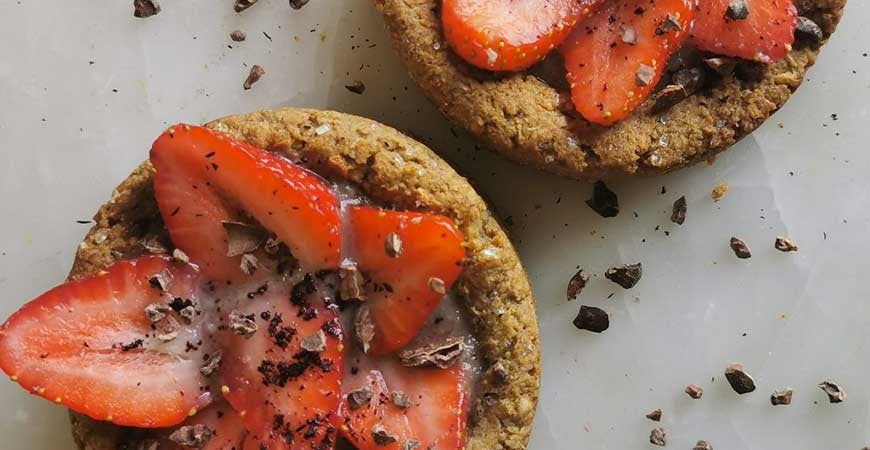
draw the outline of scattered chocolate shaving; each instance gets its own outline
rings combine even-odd
[[[666,15],[662,28],[666,31],[673,31],[678,32],[683,30],[682,26],[678,18],[674,14],[670,13]]]
[[[711,196],[714,201],[717,201],[724,197],[727,192],[729,187],[727,183],[721,183],[716,185],[711,192]]]
[[[699,440],[695,445],[692,450],[713,450],[713,449],[712,445],[708,442],[703,440]]]
[[[300,9],[309,3],[309,0],[289,0],[289,4],[293,9],[298,10]]]
[[[659,92],[655,94],[654,103],[652,109],[653,113],[660,113],[672,107],[683,100],[687,98],[689,94],[684,86],[677,84],[672,84],[664,87]]]
[[[793,393],[793,389],[788,388],[781,390],[776,390],[772,393],[770,397],[770,401],[773,406],[786,405],[790,405],[792,401]]]
[[[832,381],[828,380],[819,383],[818,387],[825,392],[828,396],[830,404],[840,403],[845,400],[847,395],[845,390],[840,386]]]
[[[319,353],[306,351],[302,351],[293,355],[293,361],[281,361],[277,362],[269,360],[263,360],[257,370],[262,374],[262,381],[265,386],[274,385],[280,387],[285,387],[287,382],[304,374],[310,368],[317,368],[326,373],[331,372],[333,368],[332,362],[327,359],[322,359]]]
[[[176,338],[181,327],[180,323],[172,316],[167,316],[155,325],[155,337],[161,341],[166,342],[172,341]]]
[[[252,254],[248,253],[242,255],[240,262],[240,269],[243,273],[247,275],[251,275],[257,270],[259,263],[258,259]]]
[[[151,235],[143,238],[140,244],[148,253],[155,254],[165,254],[169,251],[158,236]]]
[[[397,258],[402,255],[403,246],[402,239],[396,233],[392,232],[387,235],[385,242],[385,251],[387,255],[392,258]]]
[[[261,79],[261,78],[265,73],[264,69],[259,65],[253,65],[248,75],[243,84],[243,89],[247,90],[251,89],[252,85]]]
[[[666,435],[665,431],[661,428],[656,428],[651,431],[649,440],[651,444],[659,446],[666,446]]]
[[[661,420],[662,416],[662,410],[660,409],[655,409],[644,416],[650,420],[655,421],[657,422]]]
[[[685,196],[682,196],[674,202],[672,211],[671,220],[674,224],[682,225],[685,221],[687,210],[687,202]]]
[[[446,286],[443,280],[439,278],[435,277],[430,277],[428,280],[428,286],[430,290],[437,294],[442,295],[446,295]]]
[[[732,73],[737,65],[737,61],[731,58],[721,57],[714,57],[712,58],[708,58],[704,60],[705,65],[720,75],[724,76]]]
[[[582,268],[575,273],[569,281],[567,289],[567,300],[570,301],[576,299],[580,295],[582,291],[585,287],[587,283],[589,278]]]
[[[169,436],[170,440],[183,447],[198,449],[204,448],[212,436],[212,430],[205,425],[201,424],[197,424],[195,425],[188,425],[180,427]]]
[[[267,236],[262,228],[247,223],[232,221],[222,221],[221,223],[227,234],[227,251],[226,256],[233,257],[253,252],[261,246],[266,240]]]
[[[416,450],[420,448],[422,444],[419,441],[412,439],[405,441],[402,447],[402,450]]]
[[[730,246],[734,253],[737,258],[742,259],[747,259],[751,257],[751,252],[748,246],[744,241],[740,239],[735,237],[731,237],[730,242]]]
[[[391,397],[392,403],[397,407],[401,409],[409,409],[412,405],[412,404],[408,395],[401,391],[391,391]]]
[[[188,324],[192,323],[194,317],[196,313],[195,307],[191,305],[188,305],[179,310],[178,312],[183,321]]]
[[[344,86],[350,92],[360,95],[364,93],[366,89],[365,85],[361,80],[356,80],[350,84]]]
[[[178,248],[175,248],[172,253],[172,258],[177,261],[187,264],[190,264],[190,260],[188,255],[185,252]]]
[[[605,273],[606,278],[626,289],[630,289],[636,285],[642,276],[642,264],[639,262],[635,264],[625,265],[608,269]]]
[[[300,343],[300,347],[304,350],[312,352],[321,352],[325,351],[326,347],[326,339],[325,334],[323,330],[318,330],[318,331],[302,339]]]
[[[731,0],[726,10],[725,15],[728,19],[735,20],[744,20],[748,18],[750,13],[749,6],[746,0]]]
[[[640,87],[644,87],[650,85],[655,77],[656,73],[654,68],[650,66],[641,63],[637,70],[635,79],[636,85]]]
[[[148,319],[150,323],[154,324],[162,320],[166,317],[166,313],[172,309],[167,305],[160,303],[153,303],[146,306],[144,310],[145,314]]]
[[[441,342],[413,349],[408,349],[400,351],[398,355],[403,366],[410,367],[436,367],[442,369],[448,368],[454,364],[462,354],[464,350],[464,339],[461,337],[450,337]]]
[[[752,392],[756,389],[754,379],[745,371],[745,367],[741,364],[735,363],[728,366],[725,371],[726,378],[734,391],[741,395]]]
[[[365,301],[365,296],[362,287],[364,281],[361,273],[358,268],[357,264],[349,261],[343,261],[340,266],[339,271],[339,296],[342,301]]]
[[[703,396],[703,392],[704,392],[703,388],[697,385],[693,384],[689,384],[685,389],[685,393],[690,397],[694,399],[699,399]]]
[[[376,444],[380,446],[385,446],[397,442],[397,436],[391,433],[384,428],[382,424],[378,423],[373,426],[371,430],[371,434],[373,439]]]
[[[354,322],[354,329],[357,338],[362,347],[363,352],[367,354],[370,348],[371,343],[374,337],[375,329],[374,324],[371,318],[369,307],[364,304],[358,308]]]
[[[206,377],[209,377],[215,373],[219,367],[222,359],[222,352],[219,350],[209,355],[207,355],[204,363],[199,370],[202,375]]]
[[[242,42],[246,40],[246,33],[240,30],[236,30],[232,32],[231,31],[230,36],[231,40],[235,41],[236,42]]]
[[[161,10],[160,6],[156,0],[133,0],[134,12],[134,17],[141,18],[147,18],[158,14]]]
[[[775,248],[782,252],[798,252],[798,246],[794,244],[791,240],[785,237],[778,236],[775,241]]]
[[[609,315],[603,310],[596,307],[581,305],[579,312],[573,321],[575,327],[582,330],[586,330],[597,333],[601,333],[609,328]]]
[[[264,251],[267,255],[274,256],[279,254],[282,250],[286,248],[280,240],[275,236],[271,236],[266,239],[264,246]]]
[[[273,338],[276,345],[283,349],[287,347],[291,340],[296,334],[296,330],[292,327],[288,326],[283,326],[283,319],[281,313],[275,313],[269,320],[268,328],[267,329],[269,336]]]
[[[369,404],[372,398],[373,394],[371,390],[367,387],[362,388],[349,392],[346,397],[351,410],[355,410],[361,407]]]
[[[586,201],[586,204],[597,213],[601,216],[606,218],[615,217],[619,212],[619,208],[617,195],[607,187],[605,183],[601,181],[597,181],[593,186],[593,193],[591,198]]]
[[[627,24],[621,24],[620,27],[620,36],[623,43],[630,45],[637,45],[637,33],[636,29],[632,26]]]
[[[257,331],[258,327],[252,314],[247,316],[237,310],[232,310],[228,317],[231,330],[236,334],[242,336],[249,337]]]
[[[156,289],[164,292],[168,290],[172,279],[172,275],[167,269],[163,269],[162,271],[151,276],[148,280],[150,285]]]
[[[130,343],[121,345],[120,348],[122,352],[126,352],[143,346],[143,340],[141,339],[136,339]]]
[[[257,0],[235,0],[234,7],[235,12],[239,13],[246,10],[252,6],[257,3]]]
[[[800,15],[797,20],[797,24],[795,32],[795,37],[801,40],[813,43],[817,43],[822,41],[824,37],[824,33],[820,26],[810,19]]]

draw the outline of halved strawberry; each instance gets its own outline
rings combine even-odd
[[[511,71],[522,70],[541,60],[565,39],[578,21],[590,15],[603,0],[444,0],[442,4],[442,24],[446,40],[456,53],[471,64],[483,69]]]
[[[225,349],[219,374],[225,398],[240,415],[250,433],[246,441],[246,449],[251,440],[274,450],[287,448],[292,449],[333,448],[337,433],[336,427],[343,372],[344,347],[341,326],[334,311],[325,307],[317,281],[309,275],[289,293],[277,286],[270,285],[267,291],[243,304],[239,312],[257,323],[257,330],[248,336],[239,335],[229,329],[225,330],[222,339]]]
[[[419,369],[402,367],[393,359],[377,362],[379,369],[361,373],[346,383],[345,395],[340,411],[344,422],[341,428],[341,434],[359,450],[400,449],[410,448],[440,450],[452,450],[464,448],[467,413],[464,383],[461,369],[457,366],[446,369]],[[371,395],[370,401],[361,403],[354,399],[353,391],[362,392],[366,390]],[[416,441],[419,445],[414,447],[405,443]]]
[[[615,0],[606,4],[590,18],[577,26],[562,48],[574,105],[587,121],[603,125],[610,125],[626,117],[647,98],[658,82],[669,58],[680,46],[681,41],[685,38],[695,12],[696,0]]]
[[[241,276],[240,256],[227,257],[227,234],[221,222],[237,220],[242,211],[252,216],[285,243],[304,266],[311,270],[338,267],[340,247],[339,201],[318,176],[275,155],[205,128],[181,124],[171,127],[154,142],[151,152],[151,161],[156,170],[154,189],[160,210],[173,242],[188,254],[211,279],[231,279]]]
[[[768,63],[785,57],[794,41],[794,34],[797,23],[797,12],[792,0],[703,0],[695,17],[695,22],[690,34],[690,40],[701,49],[718,54]]]
[[[370,207],[355,206],[348,209],[352,250],[349,256],[358,262],[360,269],[367,273],[378,288],[370,295],[367,303],[374,326],[374,336],[370,344],[372,355],[385,354],[401,348],[413,339],[461,272],[461,264],[466,254],[462,244],[464,238],[451,219],[433,214],[389,211]]]
[[[197,285],[197,273],[190,266],[153,256],[113,264],[104,274],[58,286],[23,306],[0,327],[0,368],[27,390],[98,420],[106,420],[122,425],[141,427],[163,427],[177,424],[212,401],[205,382],[199,371],[201,363],[184,352],[184,347],[156,342],[155,333],[145,313],[146,306],[174,297],[191,298]],[[148,279],[165,270],[171,275],[172,280],[167,294],[155,288]],[[189,330],[181,329],[178,340]]]

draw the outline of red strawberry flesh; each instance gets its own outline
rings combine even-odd
[[[689,40],[703,50],[722,55],[735,57],[767,63],[784,58],[794,41],[794,34],[797,23],[797,11],[791,0],[746,0],[749,13],[744,19],[731,19],[725,15],[732,0],[703,0],[696,15],[694,26]]]

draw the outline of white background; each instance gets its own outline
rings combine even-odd
[[[286,1],[263,0],[242,15],[233,13],[230,0],[163,0],[163,13],[149,19],[134,19],[130,2],[0,1],[0,320],[65,277],[76,246],[90,225],[82,225],[135,165],[146,157],[151,141],[171,121],[201,122],[233,113],[290,105],[328,108],[365,115],[395,126],[430,144],[477,185],[501,215],[513,217],[512,233],[537,293],[544,351],[541,401],[530,449],[645,449],[654,424],[643,417],[649,410],[662,407],[670,448],[689,449],[697,439],[709,439],[716,449],[857,449],[870,444],[870,357],[870,323],[868,210],[870,62],[866,25],[870,19],[870,4],[852,0],[839,30],[794,98],[763,127],[714,162],[663,177],[613,182],[623,210],[617,218],[601,219],[584,204],[591,186],[525,170],[479,149],[460,131],[457,136],[408,79],[392,51],[376,10],[365,0],[314,0],[301,11],[291,10]],[[72,448],[65,411],[0,379],[0,447],[11,450]],[[577,330],[570,324],[581,303],[602,307],[612,313],[611,328],[600,336]],[[644,279],[628,292],[602,278],[607,266],[643,261]],[[723,368],[739,360],[756,377],[756,393],[738,397],[724,381]],[[565,286],[578,265],[595,275],[578,301],[565,302]],[[846,403],[831,406],[815,383],[832,377],[849,391]],[[668,222],[672,202],[682,194],[688,198],[688,218],[682,228]],[[773,409],[767,398],[772,389],[795,387],[794,405]],[[751,260],[736,260],[727,244],[732,234],[744,238],[754,250]],[[240,87],[252,64],[262,64],[267,74],[248,92]],[[776,235],[789,235],[801,248],[795,255],[773,250]],[[721,181],[731,185],[726,198],[714,204],[709,190]],[[682,391],[691,382],[706,389],[702,400],[690,400]],[[359,79],[368,86],[363,96],[350,93],[343,86]],[[232,43],[227,35],[236,28],[247,32],[247,42]]]

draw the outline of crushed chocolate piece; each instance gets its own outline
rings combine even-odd
[[[120,348],[122,352],[126,352],[143,346],[143,340],[141,339],[136,339],[130,343],[126,344],[122,344]]]
[[[672,84],[666,86],[656,93],[652,110],[655,113],[660,113],[672,107],[687,98],[689,95],[685,87],[679,84]]]
[[[300,343],[300,347],[304,350],[312,352],[323,352],[326,348],[326,339],[325,334],[323,330],[318,330],[318,331],[302,339]]]
[[[412,404],[408,395],[401,391],[391,391],[391,397],[392,403],[397,407],[401,409],[409,409],[412,405]]]
[[[310,368],[318,368],[325,373],[331,372],[333,368],[332,360],[322,359],[319,353],[306,351],[304,350],[293,355],[293,362],[281,361],[277,362],[269,360],[262,360],[257,370],[262,374],[262,381],[265,386],[275,385],[279,387],[285,387],[288,382],[304,374]]]
[[[172,258],[175,260],[186,264],[190,264],[190,258],[185,252],[178,248],[175,248],[172,253]]]
[[[201,424],[197,424],[195,425],[188,425],[180,427],[169,436],[170,440],[183,447],[198,449],[204,448],[212,436],[212,430],[205,425]]]
[[[365,295],[362,288],[364,282],[363,277],[356,263],[349,261],[343,261],[340,266],[339,271],[339,298],[343,301],[365,301]]]
[[[234,7],[235,12],[239,13],[244,11],[256,4],[258,0],[235,0]]]
[[[443,369],[449,368],[457,361],[464,351],[464,339],[461,337],[450,337],[441,342],[413,349],[408,349],[400,351],[398,355],[403,366],[410,367],[435,367]]]
[[[287,347],[292,338],[296,335],[296,331],[293,327],[287,326],[283,326],[283,319],[281,313],[276,313],[270,319],[267,330],[269,334],[269,336],[273,338],[276,345],[283,349]]]
[[[662,410],[660,409],[656,409],[652,411],[645,415],[645,417],[653,421],[657,422],[661,420],[662,416]]]
[[[671,220],[674,224],[682,225],[685,221],[687,210],[687,204],[685,196],[682,196],[674,202],[672,211]]]
[[[718,74],[723,76],[731,74],[734,70],[737,64],[737,61],[731,58],[721,57],[714,57],[712,58],[708,58],[704,60],[705,65],[714,71]]]
[[[589,278],[582,268],[575,273],[569,281],[567,289],[567,301],[575,300],[585,287],[587,283]]]
[[[671,79],[671,83],[683,86],[688,94],[686,95],[691,95],[700,89],[704,81],[705,75],[704,71],[698,67],[692,67],[690,68],[686,68],[679,70],[672,75]]]
[[[843,388],[832,381],[828,380],[819,383],[818,387],[825,392],[828,396],[830,404],[840,403],[845,400],[847,395],[845,390]]]
[[[176,338],[181,327],[180,323],[172,316],[166,316],[165,318],[156,324],[155,331],[155,337],[161,341],[166,342],[172,341]]]
[[[145,314],[148,319],[150,323],[154,324],[162,320],[166,317],[166,313],[172,309],[167,305],[160,303],[153,303],[146,306],[144,310]]]
[[[632,26],[627,24],[621,24],[620,27],[620,36],[623,43],[630,45],[637,45],[637,33],[636,29]]]
[[[257,270],[259,263],[258,259],[252,254],[248,253],[242,255],[240,262],[240,269],[243,273],[247,275],[251,275]]]
[[[754,379],[745,371],[745,367],[741,364],[735,363],[728,366],[725,371],[726,378],[734,391],[741,395],[752,392],[756,389]]]
[[[649,440],[651,444],[659,446],[666,446],[666,434],[663,428],[656,428],[651,431]]]
[[[289,4],[293,9],[298,10],[300,9],[309,3],[309,0],[289,0]]]
[[[209,377],[215,373],[219,367],[222,359],[222,353],[219,349],[218,351],[206,356],[204,364],[200,368],[199,370],[202,375],[206,377]]]
[[[420,448],[422,444],[419,441],[412,439],[405,441],[402,447],[402,450],[416,450]]]
[[[233,257],[253,252],[261,246],[265,242],[267,238],[266,234],[262,228],[247,223],[232,221],[220,221],[227,234],[227,251],[226,256]]]
[[[703,392],[704,392],[703,388],[697,385],[693,384],[689,384],[685,389],[686,394],[693,399],[699,399],[703,396]]]
[[[650,66],[641,63],[637,70],[635,79],[636,85],[640,87],[644,87],[650,85],[655,77],[656,73],[654,68]]]
[[[263,246],[264,250],[267,255],[274,256],[280,253],[282,250],[286,248],[280,240],[275,236],[269,236],[266,240]]]
[[[371,434],[373,439],[376,444],[380,446],[385,446],[397,442],[397,436],[391,433],[384,428],[382,424],[378,423],[373,426],[371,430]]]
[[[800,15],[797,20],[797,24],[795,32],[795,37],[802,40],[814,43],[817,43],[822,41],[824,37],[824,33],[820,26],[810,19]]]
[[[776,390],[772,393],[770,397],[770,401],[773,406],[786,405],[790,405],[792,401],[793,393],[793,389],[788,388],[781,390]]]
[[[670,13],[666,16],[662,27],[664,31],[673,31],[678,32],[683,30],[682,26],[678,18],[674,14]]]
[[[351,410],[355,410],[361,407],[369,404],[373,396],[372,391],[367,387],[363,387],[355,390],[347,394],[348,405],[350,406]]]
[[[708,442],[703,440],[699,440],[695,445],[692,450],[713,450],[713,449],[712,445]]]
[[[350,84],[344,86],[350,92],[360,95],[364,93],[366,88],[365,84],[361,80],[356,80]]]
[[[730,246],[734,253],[737,258],[742,259],[747,259],[751,257],[751,252],[748,246],[744,241],[740,239],[735,237],[731,237],[730,242]]]
[[[148,281],[151,286],[164,292],[168,290],[172,279],[172,275],[167,269],[163,269],[163,270],[149,277]]]
[[[370,348],[371,343],[374,337],[375,327],[371,317],[369,307],[363,303],[358,309],[355,317],[354,324],[355,333],[358,340],[362,347],[363,352],[367,354]]]
[[[149,253],[154,254],[164,254],[168,253],[168,250],[159,237],[154,235],[150,235],[152,236],[147,236],[140,241],[140,245]]]
[[[141,18],[147,18],[155,15],[161,12],[161,8],[159,4],[156,0],[133,0],[134,12],[134,17]]]
[[[630,289],[636,285],[642,276],[642,263],[639,262],[634,264],[625,265],[608,269],[605,273],[606,278],[626,289]]]
[[[247,90],[251,89],[252,85],[261,79],[261,78],[265,73],[264,69],[259,65],[254,64],[252,67],[248,75],[243,84],[243,89]]]
[[[748,18],[750,13],[748,2],[745,0],[731,0],[726,10],[725,15],[728,19],[735,20],[744,20]]]
[[[242,42],[246,40],[246,33],[240,30],[236,30],[232,32],[231,31],[230,36],[231,40],[235,41],[236,42]]]
[[[385,251],[387,255],[392,258],[398,258],[402,253],[402,249],[403,245],[402,240],[398,234],[392,232],[387,235],[385,242]]]
[[[727,183],[721,183],[716,185],[711,192],[711,196],[714,201],[717,201],[724,197],[727,192],[729,187]]]
[[[601,181],[597,181],[593,186],[593,193],[591,198],[586,201],[586,204],[597,213],[601,216],[606,218],[615,217],[619,212],[619,207],[617,195],[607,187],[605,183]]]
[[[311,273],[306,273],[301,281],[295,284],[291,290],[291,303],[299,307],[297,315],[307,321],[311,320],[317,316],[317,309],[312,306],[309,300],[309,296],[317,291],[317,286],[314,278]]]
[[[785,237],[778,236],[775,241],[775,248],[782,252],[798,252],[798,246],[794,244],[791,240]]]
[[[430,277],[428,280],[428,286],[430,290],[437,294],[442,295],[446,295],[446,286],[443,280],[439,278],[435,277]]]
[[[237,310],[232,310],[228,317],[230,325],[230,329],[236,334],[242,336],[249,337],[257,331],[258,327],[252,314],[247,316]]]
[[[596,307],[581,305],[579,312],[573,321],[575,327],[582,330],[586,330],[597,333],[601,333],[609,328],[609,315],[603,310]]]
[[[178,311],[179,314],[183,321],[188,324],[192,323],[194,317],[196,313],[196,308],[192,305],[187,305]]]
[[[339,320],[337,317],[333,317],[333,318],[323,324],[321,328],[324,332],[334,337],[338,338],[342,336],[342,332]]]
[[[497,385],[506,385],[510,380],[510,375],[503,363],[499,361],[493,365],[491,369],[495,380]]]

